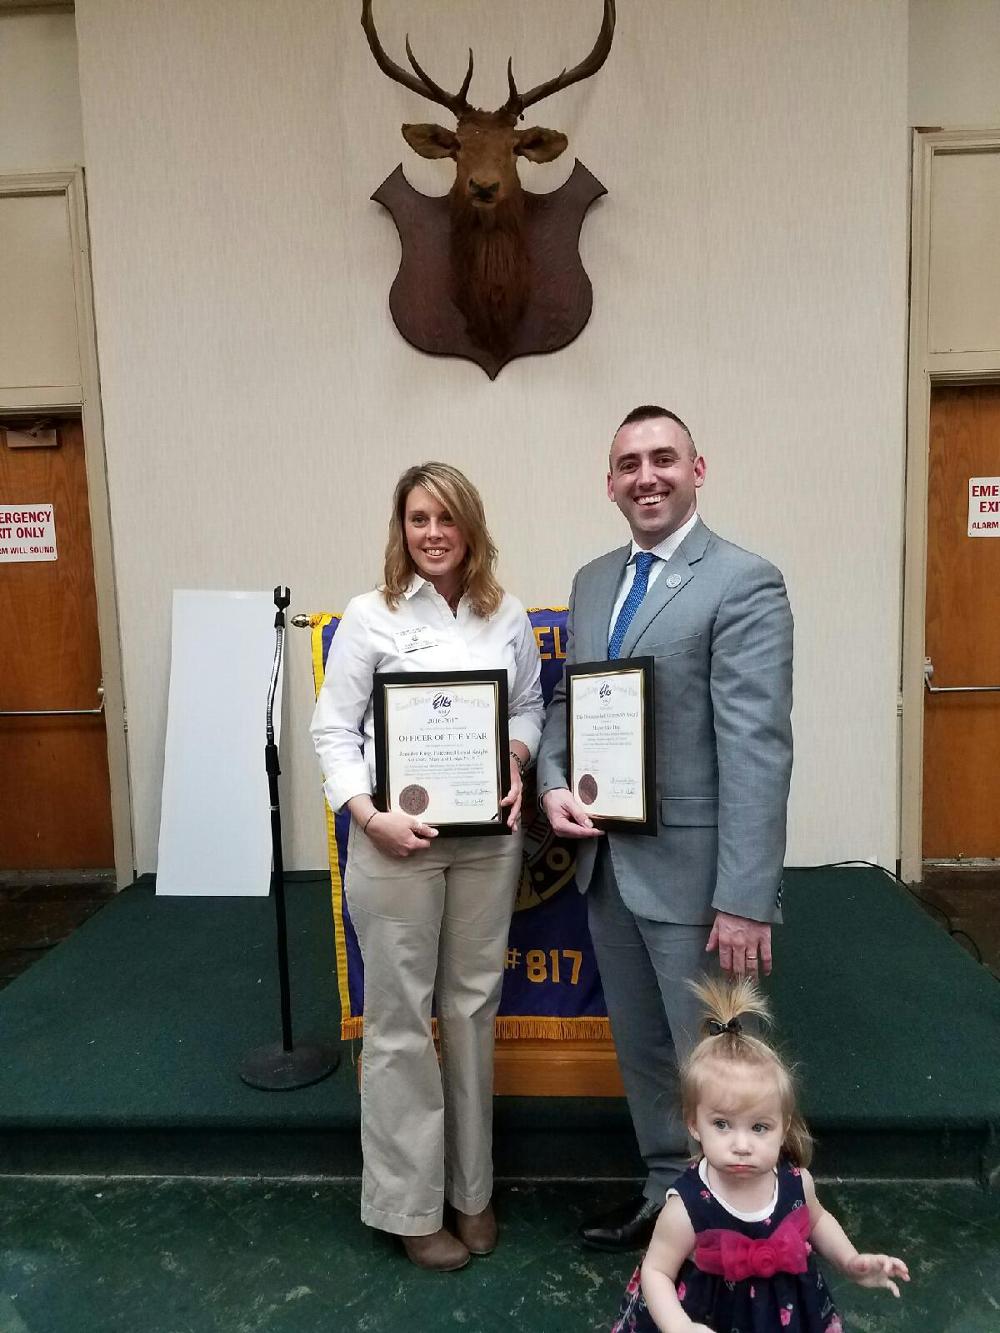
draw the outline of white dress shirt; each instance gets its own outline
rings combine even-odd
[[[650,567],[646,594],[660,574],[666,561],[672,556],[698,521],[697,511],[680,527],[666,537],[660,544],[648,549],[656,558]],[[609,642],[616,621],[630,589],[635,575],[635,556],[645,548],[639,547],[633,539],[631,553],[625,569],[609,622],[608,633]]]
[[[324,776],[324,790],[331,808],[336,812],[354,795],[372,794],[376,783],[373,711],[373,676],[376,671],[432,671],[506,669],[508,678],[509,739],[523,743],[532,757],[537,752],[544,709],[539,682],[540,657],[532,626],[522,605],[506,592],[498,610],[488,620],[477,616],[464,596],[454,617],[446,600],[425,580],[416,575],[393,612],[379,590],[351,599],[330,645],[325,674],[310,728]]]

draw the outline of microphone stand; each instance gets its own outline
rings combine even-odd
[[[281,665],[285,624],[285,610],[291,601],[289,588],[278,586],[274,590],[276,644],[267,698],[265,762],[269,790],[272,845],[272,866],[270,886],[275,905],[278,972],[280,993],[282,1042],[258,1047],[246,1056],[239,1070],[241,1079],[250,1086],[263,1090],[290,1090],[318,1082],[336,1070],[340,1061],[339,1051],[330,1044],[302,1043],[295,1047],[292,1033],[283,860],[278,780],[280,772],[273,722],[273,705]]]

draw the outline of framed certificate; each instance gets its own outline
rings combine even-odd
[[[446,672],[376,673],[374,677],[374,731],[376,750],[376,790],[373,799],[377,809],[402,811],[436,827],[442,836],[473,836],[510,834],[506,811],[499,804],[510,788],[507,677],[506,670]]]
[[[656,835],[658,826],[655,795],[654,658],[634,657],[611,661],[577,664],[566,667],[568,781],[573,792],[598,827],[617,831]]]

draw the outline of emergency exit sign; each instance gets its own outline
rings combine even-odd
[[[54,516],[54,507],[52,503],[27,503],[16,505],[0,505],[0,563],[10,563],[57,560],[57,552]]]
[[[1000,477],[980,477],[969,479],[968,537],[1000,537]]]

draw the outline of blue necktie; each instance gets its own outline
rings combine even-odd
[[[608,651],[609,659],[617,659],[620,655],[622,644],[628,629],[646,594],[651,567],[657,557],[650,552],[642,551],[635,556],[635,570],[632,584],[617,617],[609,642]]]

